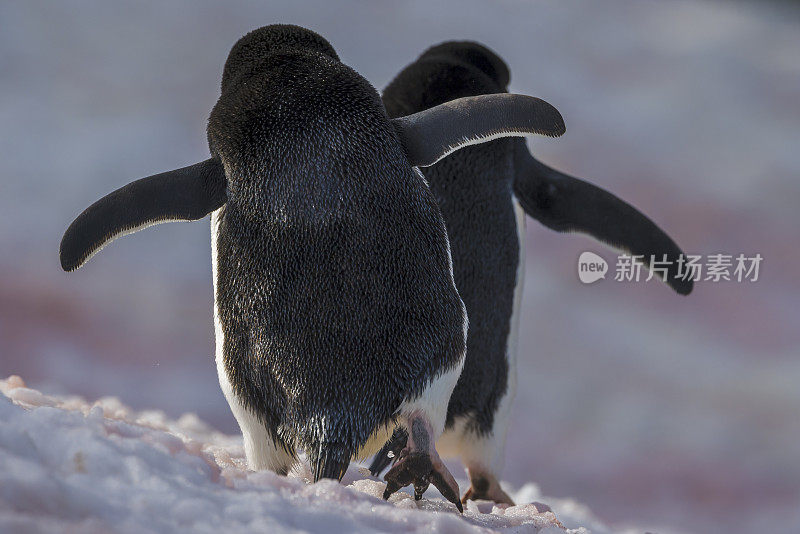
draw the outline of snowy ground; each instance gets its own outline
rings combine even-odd
[[[51,394],[78,394],[90,400],[114,394],[134,410],[161,409],[173,420],[190,411],[227,434],[237,428],[218,386],[213,356],[209,223],[161,225],[112,244],[76,274],[61,273],[56,256],[61,235],[72,218],[100,196],[134,179],[208,158],[204,125],[218,93],[222,66],[231,45],[247,31],[266,23],[289,22],[311,27],[329,39],[343,59],[379,88],[429,45],[448,39],[480,39],[506,58],[512,70],[511,90],[543,97],[560,109],[568,129],[561,139],[529,142],[541,160],[614,191],[647,212],[690,253],[763,254],[762,278],[754,284],[698,283],[692,296],[683,299],[656,284],[578,283],[574,265],[581,251],[593,250],[610,261],[607,250],[580,236],[555,234],[529,221],[519,357],[519,383],[503,478],[518,488],[534,480],[546,494],[578,499],[611,526],[631,522],[661,533],[663,524],[699,533],[800,532],[800,250],[797,236],[800,225],[800,2],[675,0],[546,1],[542,0],[272,1],[233,0],[0,2],[0,374],[21,374],[31,386]]]
[[[519,505],[501,509],[487,502],[470,502],[462,515],[433,490],[418,504],[408,493],[398,492],[386,503],[380,497],[386,484],[370,477],[353,464],[341,484],[328,480],[310,485],[308,467],[302,463],[288,477],[246,470],[241,437],[220,434],[191,413],[172,421],[159,411],[134,412],[115,398],[104,398],[90,404],[78,397],[49,396],[27,387],[19,376],[0,381],[0,493],[0,532],[127,532],[139,534],[150,532],[272,532],[325,532],[330,533],[375,532],[508,533],[581,534],[609,532],[586,508],[571,501],[545,499],[534,484],[527,484],[512,494]]]

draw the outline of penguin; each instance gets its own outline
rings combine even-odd
[[[675,262],[683,252],[665,232],[635,208],[599,187],[546,166],[531,155],[524,139],[501,139],[463,149],[423,171],[442,211],[451,245],[455,281],[470,318],[465,366],[449,401],[445,431],[437,445],[443,454],[461,458],[472,484],[461,500],[482,499],[513,505],[513,501],[499,485],[510,414],[516,386],[516,355],[520,300],[523,286],[525,213],[555,231],[584,233],[614,248],[636,255],[641,254],[648,265],[652,255]],[[478,42],[452,41],[433,46],[403,70],[385,88],[382,99],[390,117],[418,113],[455,98],[506,93],[510,78],[509,68],[499,56]],[[407,441],[407,432],[400,426],[374,459],[369,469],[375,476],[384,470]],[[679,276],[676,263],[671,263],[665,281],[677,294],[690,294],[693,282]]]
[[[565,128],[559,112],[544,100],[524,95],[483,95],[449,101],[424,111],[390,119],[374,86],[341,61],[327,39],[299,26],[271,25],[252,31],[235,43],[224,65],[220,96],[208,117],[209,160],[134,181],[100,199],[79,215],[66,230],[59,251],[63,270],[74,271],[113,239],[159,223],[197,220],[211,214],[216,362],[220,385],[243,434],[248,467],[286,474],[304,450],[316,481],[323,478],[341,479],[351,459],[373,455],[395,427],[405,428],[408,440],[387,475],[385,497],[412,483],[418,499],[431,483],[461,511],[458,485],[437,454],[435,443],[444,428],[448,401],[464,364],[468,319],[454,281],[448,237],[438,203],[419,170],[468,145],[503,136],[561,135]]]

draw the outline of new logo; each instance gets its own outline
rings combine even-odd
[[[592,252],[586,251],[580,254],[578,261],[578,276],[581,282],[585,284],[590,284],[595,282],[600,279],[604,279],[608,271],[608,263],[602,257]]]

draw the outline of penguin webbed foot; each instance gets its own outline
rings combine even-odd
[[[463,506],[459,497],[459,489],[455,479],[441,460],[436,452],[430,424],[421,416],[409,417],[410,428],[407,445],[400,452],[393,467],[386,474],[384,478],[388,482],[382,498],[387,499],[394,493],[406,486],[414,484],[415,500],[420,500],[430,484],[434,485],[446,499],[455,504],[459,512],[463,513]]]
[[[408,452],[404,452],[396,463],[384,477],[388,484],[383,495],[383,499],[388,499],[391,495],[407,485],[414,484],[415,500],[420,500],[430,484],[434,485],[446,499],[455,504],[459,511],[463,513],[463,506],[459,497],[459,492],[457,484],[443,463],[437,458],[439,466],[435,463],[429,454],[424,452]]]
[[[471,477],[471,485],[462,498],[462,503],[466,504],[468,500],[484,500],[493,501],[499,505],[515,506],[515,504],[511,498],[500,486],[499,482],[494,476],[488,475],[481,475],[476,477]]]

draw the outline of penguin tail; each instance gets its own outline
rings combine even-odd
[[[406,446],[408,438],[408,434],[405,428],[400,427],[396,427],[392,435],[380,450],[374,457],[370,465],[369,470],[373,476],[378,477],[398,456],[401,450]]]
[[[316,482],[323,478],[335,479],[340,482],[348,467],[353,454],[352,449],[342,444],[334,443],[324,443],[319,446],[314,448],[312,452],[308,453],[308,458],[312,471],[313,477],[313,481]]]

